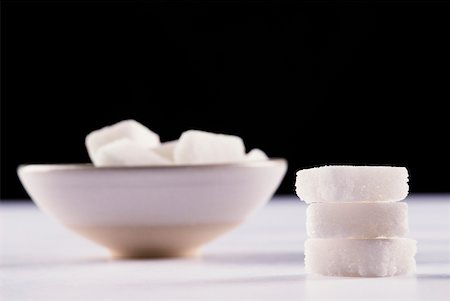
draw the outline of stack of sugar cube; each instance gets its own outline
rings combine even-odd
[[[305,269],[309,273],[332,276],[378,277],[408,274],[415,272],[415,265],[416,241],[408,238],[404,238],[408,231],[408,207],[406,203],[400,201],[406,198],[409,189],[408,182],[408,170],[403,167],[375,166],[324,166],[297,171],[296,190],[298,196],[309,205],[307,209],[307,232],[308,238],[305,243]]]

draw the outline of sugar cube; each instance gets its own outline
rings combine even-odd
[[[183,133],[180,138],[174,149],[174,162],[177,164],[199,164],[222,163],[226,163],[243,161],[245,158],[245,147],[241,138],[236,136],[212,133],[195,130],[190,130]]]
[[[165,142],[161,144],[161,145],[157,147],[152,149],[152,151],[169,160],[172,162],[174,161],[174,149],[178,142],[178,140],[174,140],[174,141]]]
[[[296,185],[296,191],[298,196],[307,203],[324,202],[324,203],[335,202],[390,202],[403,200],[408,195],[408,172],[406,168],[402,167],[378,166],[337,166],[326,166],[300,170],[297,172]]]
[[[307,233],[309,237],[318,238],[366,238],[389,237],[401,237],[406,235],[408,231],[408,205],[403,202],[387,202],[382,203],[314,203],[309,205],[307,209]]]
[[[246,160],[249,161],[254,161],[267,160],[268,158],[268,156],[261,150],[256,148],[254,149],[253,149],[249,152],[246,155]]]
[[[392,239],[308,239],[305,243],[305,266],[307,273],[318,274],[332,276],[378,277],[409,274],[414,272],[416,264],[414,257],[416,250],[416,241],[411,239],[403,238],[396,238]]]
[[[138,144],[144,148],[150,149],[160,145],[160,140],[159,136],[140,123],[134,120],[125,120],[102,128],[94,131],[87,135],[85,142],[88,153],[92,161],[96,152],[100,147],[119,139],[126,138],[135,143]]]
[[[126,138],[119,139],[102,146],[96,151],[92,159],[93,164],[98,167],[113,166],[140,166],[163,165],[171,164],[171,161],[156,153],[151,150],[146,148],[140,144],[134,143],[136,142]]]

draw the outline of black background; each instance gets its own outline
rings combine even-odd
[[[278,193],[292,193],[296,169],[314,165],[347,163],[404,165],[410,169],[412,192],[449,192],[449,115],[444,106],[450,101],[449,85],[450,23],[448,2],[364,2],[284,1],[246,2],[224,1],[191,2],[187,1],[125,2],[58,1],[42,2],[2,1],[1,189],[1,199],[26,198],[15,172],[17,164],[28,163],[88,162],[83,138],[90,131],[123,119],[134,118],[160,134],[163,140],[176,139],[182,131],[193,128],[242,136],[248,148],[259,147],[271,156],[288,158],[290,169]]]

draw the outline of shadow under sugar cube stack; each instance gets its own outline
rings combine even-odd
[[[344,276],[377,277],[399,275],[413,273],[416,265],[414,257],[416,252],[416,241],[405,237],[408,232],[408,207],[406,203],[400,201],[406,198],[409,189],[408,182],[408,170],[403,167],[373,166],[325,166],[297,171],[296,188],[297,195],[309,205],[307,209],[307,232],[308,238],[305,244],[305,266],[308,273],[332,276]]]

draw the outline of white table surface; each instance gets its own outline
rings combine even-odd
[[[70,232],[43,214],[32,203],[0,203],[0,300],[215,300],[337,300],[450,300],[450,195],[417,195],[408,197],[411,237],[418,239],[417,270],[416,275],[387,278],[344,278],[305,275],[303,259],[303,243],[305,239],[305,205],[293,197],[279,198],[257,212],[244,225],[205,246],[203,257],[194,259],[134,260],[113,260],[108,257],[107,251]]]

